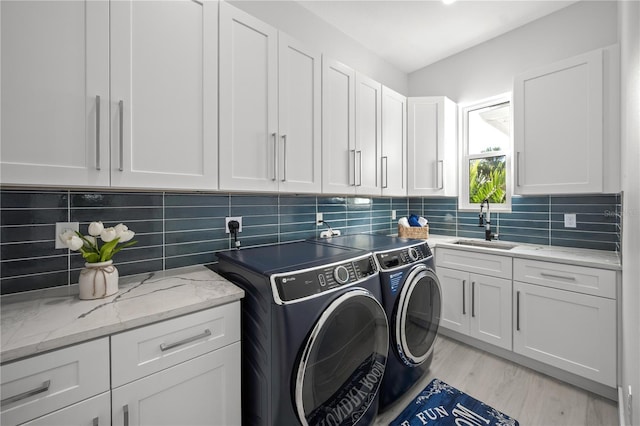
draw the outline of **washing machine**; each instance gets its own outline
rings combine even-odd
[[[376,260],[370,252],[343,247],[316,244],[312,242],[296,242],[277,245],[218,252],[217,272],[245,290],[245,297],[242,301],[242,408],[243,425],[368,425],[373,423],[378,409],[378,393],[387,363],[389,335],[388,321],[383,307]]]
[[[380,392],[379,410],[383,411],[391,405],[425,374],[429,368],[433,353],[433,349],[440,321],[442,301],[440,284],[435,272],[435,262],[431,251],[426,242],[419,240],[368,234],[356,234],[315,240],[319,244],[353,248],[373,252],[380,271],[379,275],[383,301],[390,328],[389,357]]]

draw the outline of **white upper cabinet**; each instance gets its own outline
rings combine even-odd
[[[240,10],[221,2],[220,17],[220,190],[308,192],[319,192],[321,187],[321,127],[320,54],[310,50],[263,22]]]
[[[356,73],[356,145],[355,158],[356,194],[367,195],[381,195],[381,185],[380,162],[381,156],[381,124],[382,120],[381,105],[381,99],[382,85],[375,81],[359,73]]]
[[[322,85],[323,94],[322,103],[322,171],[322,191],[326,193],[355,194],[356,177],[355,160],[356,154],[355,131],[355,71],[345,65],[323,56]]]
[[[217,2],[199,2],[186,0],[153,2],[137,1],[111,1],[111,94],[112,185],[120,187],[147,187],[201,189],[217,189]]]
[[[280,31],[278,56],[279,60],[279,117],[278,176],[280,192],[304,192],[321,193],[321,112],[321,54],[308,48]]]
[[[514,131],[516,173],[515,192],[519,194],[593,193],[619,190],[618,167],[608,165],[619,164],[619,138],[615,129],[618,123],[616,98],[618,54],[616,48],[596,50],[520,74],[515,78],[514,97]]]
[[[1,58],[1,184],[109,186],[109,6],[107,2],[85,1],[1,1]]]
[[[406,97],[386,87],[382,87],[382,128],[381,187],[383,196],[407,196],[406,175],[406,157],[407,149],[406,126]]]
[[[408,132],[407,177],[408,195],[420,195],[453,196],[457,195],[457,123],[457,105],[447,97],[408,97]]]

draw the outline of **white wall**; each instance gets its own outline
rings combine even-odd
[[[347,35],[316,16],[295,2],[289,1],[270,1],[230,0],[229,3],[237,7],[306,44],[364,74],[390,88],[404,95],[408,94],[408,76]]]
[[[622,177],[623,198],[622,237],[623,278],[622,297],[622,333],[623,339],[622,362],[622,382],[623,398],[622,405],[625,409],[625,425],[640,425],[640,170],[638,166],[640,161],[640,1],[620,1],[619,21],[621,52],[621,109]],[[626,411],[629,386],[632,386],[633,402],[632,419]]]
[[[419,70],[409,74],[409,96],[445,95],[461,104],[468,103],[512,91],[513,76],[520,72],[592,50],[617,43],[617,6],[615,1],[588,1],[581,1],[505,34]]]

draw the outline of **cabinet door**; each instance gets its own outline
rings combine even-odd
[[[408,158],[407,162],[408,176],[408,195],[441,195],[452,196],[457,195],[457,168],[456,113],[456,105],[450,100],[444,97],[420,97],[416,98],[408,98]]]
[[[518,75],[515,79],[514,96],[514,127],[516,159],[516,181],[515,192],[519,194],[579,193],[602,192],[603,188],[603,52],[598,50]]]
[[[112,186],[199,189],[217,189],[217,2],[178,1],[111,1],[111,96]]]
[[[356,162],[355,166],[356,172],[356,194],[371,195],[380,195],[381,191],[380,179],[381,139],[381,94],[382,88],[381,84],[361,74],[356,74]]]
[[[356,177],[355,160],[356,155],[355,140],[355,71],[339,62],[323,57],[322,90],[323,90],[322,105],[323,112],[322,117],[322,178],[323,182],[322,189],[323,193],[350,194],[355,194]]]
[[[220,190],[241,190],[274,191],[278,189],[277,173],[278,161],[277,149],[278,144],[277,99],[277,30],[236,8],[222,1],[220,8],[220,152],[219,166]]]
[[[407,196],[406,177],[406,154],[407,150],[406,131],[406,97],[386,87],[382,87],[382,117],[381,180],[382,196]]]
[[[279,33],[279,47],[278,51],[279,65],[278,69],[279,81],[279,149],[278,170],[279,192],[300,192],[321,193],[321,55],[283,33]]]
[[[107,2],[84,1],[1,1],[0,5],[1,25],[1,133],[1,183],[7,184],[90,186],[109,186],[109,139],[108,127],[109,107],[109,6]]]
[[[508,350],[512,350],[512,281],[504,279],[475,274],[470,274],[469,278],[471,287],[471,309],[470,335],[476,338]]]
[[[162,426],[179,425],[183,426],[198,425],[241,425],[240,401],[241,397],[240,378],[240,341],[230,345],[112,390],[112,415],[113,425],[147,425]]]
[[[514,330],[513,344],[515,352],[612,387],[616,386],[616,304],[615,300],[518,282],[514,282]]]
[[[23,426],[107,426],[111,424],[111,407],[110,392],[105,393],[70,406],[23,424]]]
[[[469,273],[446,268],[437,268],[437,275],[441,284],[442,300],[442,309],[440,326],[444,327],[463,334],[469,334],[469,319],[471,314],[468,308],[469,304],[468,300],[469,296]]]

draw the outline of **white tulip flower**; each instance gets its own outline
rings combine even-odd
[[[117,225],[113,228],[116,230],[116,235],[119,237],[121,237],[123,233],[127,232],[128,231],[128,227],[125,225],[121,223]],[[120,241],[122,241],[121,239]]]
[[[67,245],[67,241],[72,237],[76,235],[74,230],[70,229],[65,229],[64,232],[59,235],[59,237],[60,241]]]
[[[78,250],[82,247],[84,243],[82,239],[76,235],[72,235],[69,239],[65,241],[65,243],[70,250],[76,251]]]
[[[88,235],[89,236],[85,236],[85,245],[89,247],[97,246],[96,245],[96,241],[97,243],[96,237],[95,237]]]
[[[115,228],[113,227],[109,227],[111,228],[106,228],[102,231],[100,235],[101,239],[105,242],[109,242],[117,238],[117,234]]]
[[[125,230],[127,231],[122,232],[120,236],[119,242],[122,243],[129,241],[134,237],[135,234],[136,233],[130,230]]]
[[[98,221],[99,222],[91,222],[88,228],[88,231],[90,235],[95,237],[100,236],[104,229],[104,224],[103,226],[102,222]]]

